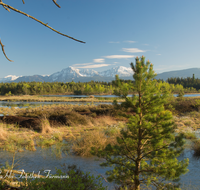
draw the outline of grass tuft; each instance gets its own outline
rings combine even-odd
[[[76,154],[82,156],[91,156],[91,148],[94,147],[98,150],[99,149],[103,149],[109,144],[116,144],[116,138],[114,137],[110,137],[108,138],[103,131],[100,131],[96,130],[94,131],[90,131],[86,133],[86,132],[81,134],[80,137],[76,137],[76,138],[73,142],[72,147],[72,151]]]
[[[194,133],[190,132],[185,132],[181,134],[185,135],[184,136],[184,138],[188,139],[192,139],[190,140],[194,139],[192,140],[197,139],[196,135]]]
[[[197,140],[193,143],[192,148],[194,151],[194,152],[193,156],[197,158],[200,158],[200,140]]]
[[[45,116],[44,118],[41,119],[41,132],[42,134],[51,133],[52,131],[52,129],[48,120]]]
[[[3,141],[7,139],[7,135],[8,135],[7,131],[4,129],[4,125],[2,124],[0,124],[0,141]]]

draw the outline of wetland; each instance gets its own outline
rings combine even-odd
[[[23,169],[27,172],[51,170],[52,175],[56,173],[56,168],[62,169],[63,164],[74,164],[81,168],[81,170],[85,172],[89,171],[96,176],[100,175],[106,177],[105,172],[110,168],[103,168],[98,165],[104,160],[91,155],[90,151],[92,147],[103,148],[109,143],[114,145],[116,142],[116,137],[120,135],[120,129],[126,127],[127,118],[120,116],[124,114],[131,114],[123,110],[116,110],[112,104],[116,97],[83,97],[81,98],[67,97],[16,96],[14,97],[0,97],[1,104],[0,111],[1,116],[0,119],[0,160],[3,168],[20,170]],[[178,98],[174,97],[165,108],[173,111],[176,132],[184,135],[186,141],[184,153],[180,155],[179,159],[189,158],[189,172],[181,177],[180,181],[182,189],[197,189],[200,185],[199,174],[200,176],[199,150],[200,124],[199,101],[199,97],[190,97]],[[108,186],[108,189],[113,189],[115,184],[107,182],[103,179],[103,186]],[[116,99],[120,102],[124,101],[121,99]]]

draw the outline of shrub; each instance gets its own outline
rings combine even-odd
[[[107,147],[105,146],[109,144],[109,143],[114,144],[116,143],[116,139],[111,137],[106,137],[105,133],[101,131],[90,131],[86,133],[82,133],[80,137],[77,137],[73,144],[72,145],[72,151],[76,154],[82,156],[91,156],[91,147],[96,147],[97,149],[101,148],[100,149]]]
[[[177,97],[176,101],[175,101],[171,103],[174,108],[176,113],[180,114],[181,113],[196,111],[198,111],[198,108],[194,105],[196,104],[195,99],[191,98],[184,98],[178,99]]]
[[[194,133],[190,132],[184,132],[186,133],[182,133],[184,138],[189,139],[197,139],[196,135]]]
[[[52,131],[51,126],[50,128],[50,124],[47,118],[42,118],[41,121],[41,133],[43,134],[47,133],[51,133]]]
[[[91,116],[92,117],[94,118],[98,115],[96,113],[92,113]]]
[[[82,95],[82,90],[74,90],[74,95]]]
[[[94,96],[92,95],[90,95],[89,98],[94,98]]]
[[[192,146],[192,148],[194,151],[193,156],[197,158],[200,158],[200,140],[198,140],[194,142]]]
[[[53,190],[57,189],[62,190],[105,190],[107,189],[107,187],[103,187],[101,178],[100,176],[96,177],[92,176],[94,175],[89,175],[89,173],[85,173],[80,170],[80,168],[77,168],[76,165],[69,165],[65,173],[64,173],[60,170],[57,169],[57,174],[47,178],[38,178],[34,180],[28,179],[28,182],[24,181],[24,186],[23,184],[21,188],[24,190],[45,190],[43,189]],[[62,180],[61,176],[66,176]],[[54,178],[52,177],[57,177],[60,176],[60,178]]]

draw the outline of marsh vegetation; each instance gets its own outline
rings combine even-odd
[[[138,130],[148,130],[147,137],[149,143],[142,146],[147,146],[145,150],[151,151],[154,156],[149,159],[154,159],[155,153],[154,149],[159,146],[158,141],[151,140],[150,134],[161,140],[160,143],[167,143],[171,146],[169,139],[175,139],[175,147],[169,150],[179,155],[183,149],[184,139],[191,140],[190,150],[191,149],[195,158],[199,158],[200,146],[198,133],[200,121],[200,102],[199,98],[186,98],[180,95],[176,97],[169,93],[172,90],[170,85],[161,81],[149,81],[148,91],[146,85],[147,81],[143,81],[138,87],[138,96],[127,97],[131,85],[137,85],[140,83],[124,83],[118,80],[118,88],[115,89],[115,94],[121,98],[99,98],[92,96],[85,98],[77,99],[62,97],[50,97],[32,96],[28,95],[24,96],[1,96],[0,100],[10,102],[18,101],[33,102],[51,102],[90,101],[92,104],[84,105],[66,105],[62,104],[58,105],[46,105],[35,107],[30,107],[18,109],[0,107],[0,114],[4,115],[0,117],[0,147],[1,151],[7,151],[12,153],[12,164],[5,163],[4,167],[13,170],[17,164],[15,160],[16,154],[27,150],[36,152],[38,148],[44,149],[50,147],[52,151],[58,158],[63,156],[63,152],[66,155],[71,154],[83,157],[89,157],[96,155],[104,157],[114,152],[113,156],[119,159],[118,156],[123,156],[130,153],[123,152],[131,146],[131,151],[135,151],[133,145],[138,143],[131,143],[125,140],[132,134],[131,141],[137,142],[138,138],[141,142],[140,131],[137,135]],[[59,188],[71,188],[77,180],[81,183],[75,188],[84,189],[105,189],[102,185],[99,179],[92,178],[87,174],[82,173],[74,166],[68,169],[68,174],[74,176],[75,181],[65,181],[72,186],[65,185]],[[117,184],[121,186],[115,188],[140,189],[140,183],[137,177],[131,183],[128,176],[121,181],[111,171],[109,180],[113,180],[116,177]],[[51,183],[58,186],[59,180],[52,181],[51,179],[44,181],[41,180],[25,181],[26,185],[17,188],[34,189],[38,189],[38,184],[44,184],[44,188],[51,188],[47,185]],[[175,189],[179,186],[165,184],[160,181],[156,180],[150,176],[151,180],[147,182],[147,187],[151,182],[158,187]],[[123,170],[129,162],[124,165],[120,159],[117,165],[122,164],[123,167],[118,167],[117,169],[121,176],[128,171],[127,175],[131,174],[127,169]],[[186,162],[176,169],[178,171],[185,173],[187,164]],[[151,124],[153,127],[157,126],[156,121],[164,121],[158,125],[162,128],[154,130],[147,126]],[[95,102],[114,102],[111,104],[102,104],[97,106],[92,103]],[[168,180],[177,178],[173,172],[166,179]],[[143,119],[141,110],[146,110],[146,120]],[[3,180],[2,183],[6,183],[12,185],[14,179],[9,181]],[[166,130],[166,127],[170,128],[164,133],[159,137],[159,131]],[[137,66],[138,72],[143,72],[142,67]],[[121,149],[120,146],[124,143],[129,146]],[[166,156],[161,152],[158,152],[164,160]],[[149,72],[149,79],[152,74],[152,67]],[[88,188],[87,183],[95,185]],[[147,108],[139,108],[145,104]],[[107,161],[112,162],[111,156]],[[137,154],[141,146],[133,155]],[[163,134],[167,136],[162,140]],[[163,161],[167,163],[169,159],[167,156],[167,160]],[[144,76],[148,75],[146,70]],[[154,173],[159,172],[157,168]],[[145,94],[141,97],[141,92]],[[150,91],[153,95],[148,95]],[[133,127],[137,123],[137,128]],[[137,100],[139,97],[139,105]],[[136,110],[135,106],[139,106]],[[58,171],[59,174],[64,173]],[[168,148],[164,151],[169,151]],[[172,161],[177,163],[177,160]],[[141,78],[140,82],[144,79]],[[149,108],[149,104],[152,104]]]
[[[97,106],[91,105],[48,105],[31,108],[31,107],[18,109],[0,108],[1,113],[5,115],[1,117],[0,134],[0,146],[1,150],[13,152],[13,154],[20,154],[20,152],[27,150],[33,151],[37,150],[37,147],[45,148],[55,146],[52,150],[59,157],[64,152],[67,154],[73,154],[86,157],[91,156],[91,148],[94,147],[103,149],[109,144],[114,145],[117,143],[115,138],[120,136],[120,130],[126,127],[127,118],[122,116],[130,115],[130,110],[118,109],[112,105],[101,105]],[[192,140],[191,148],[194,152],[194,156],[198,157],[200,150],[199,141],[197,140],[200,121],[200,114],[198,111],[199,102],[198,98],[176,98],[174,97],[164,106],[173,112],[175,124],[175,131],[183,134],[184,138]],[[7,117],[6,114],[10,114]]]

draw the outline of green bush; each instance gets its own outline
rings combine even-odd
[[[33,180],[28,178],[27,182],[25,181],[21,188],[24,190],[57,190],[55,189],[64,190],[106,190],[107,188],[108,187],[103,187],[101,177],[99,176],[95,178],[94,176],[89,175],[89,173],[85,173],[80,170],[80,168],[77,168],[76,165],[69,165],[67,168],[66,173],[63,173],[61,170],[57,169],[57,174],[47,178],[37,178]],[[65,179],[60,177],[65,176]],[[59,176],[60,178],[57,177]]]
[[[6,184],[2,181],[0,179],[0,190],[2,190],[6,189]]]
[[[197,139],[196,135],[194,133],[190,132],[184,132],[186,133],[182,133],[184,138],[189,139]]]
[[[192,148],[194,151],[194,152],[193,156],[197,158],[200,158],[200,140],[198,140],[194,142]]]

